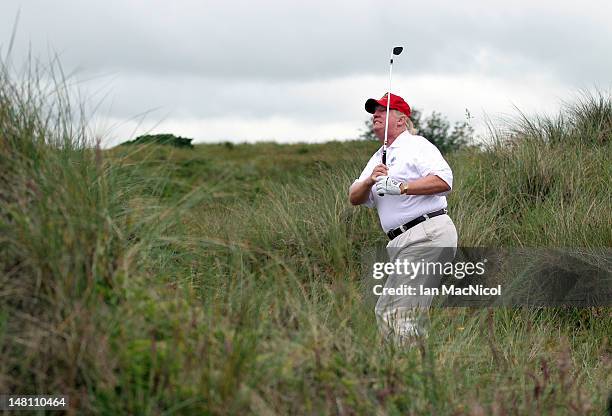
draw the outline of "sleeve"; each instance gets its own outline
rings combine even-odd
[[[370,176],[375,167],[378,163],[377,164],[376,154],[370,160],[358,178],[354,180],[353,184],[357,182],[365,180],[366,178]],[[363,205],[369,208],[374,208],[375,204],[374,195],[371,189],[368,196],[368,200],[361,205]]]
[[[453,174],[450,167],[436,146],[427,141],[427,145],[423,146],[417,157],[418,162],[417,167],[419,174],[423,177],[430,175],[435,175],[441,178],[451,188],[447,191],[435,195],[446,196],[452,190],[453,182]]]

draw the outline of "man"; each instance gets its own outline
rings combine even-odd
[[[358,179],[354,181],[349,190],[350,204],[377,208],[382,228],[390,239],[387,249],[391,263],[442,263],[453,260],[456,251],[457,237],[456,229],[446,210],[447,206],[446,195],[451,191],[453,178],[451,169],[437,148],[423,137],[416,135],[409,118],[411,110],[403,98],[390,93],[390,109],[388,129],[387,165],[382,164],[382,146],[371,158]],[[426,311],[431,304],[432,296],[422,295],[419,286],[432,287],[439,283],[440,274],[424,267],[417,273],[396,272],[389,275],[376,305],[375,311],[379,328],[386,337],[392,336],[400,343],[412,340],[417,336],[425,335]],[[387,97],[386,93],[380,100],[368,99],[365,104],[365,110],[373,115],[373,130],[382,144],[384,137]],[[396,295],[391,291],[383,289],[401,288],[403,284],[413,287],[414,295]]]

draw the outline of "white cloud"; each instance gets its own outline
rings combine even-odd
[[[250,119],[245,119],[233,117],[223,117],[212,119],[176,119],[170,118],[160,122],[146,121],[142,122],[136,121],[123,122],[125,120],[101,117],[95,121],[95,130],[98,136],[103,138],[102,145],[107,148],[142,134],[171,133],[180,136],[193,138],[195,143],[218,142],[228,141],[237,143],[263,141],[275,141],[285,143],[310,142],[323,142],[331,140],[342,140],[353,139],[360,135],[360,125],[356,123],[344,122],[315,124],[281,117]]]
[[[158,133],[170,132],[195,139],[199,142],[216,141],[252,142],[258,140],[275,140],[283,142],[310,141],[323,141],[333,139],[348,139],[358,137],[364,122],[369,116],[362,107],[368,97],[379,97],[385,92],[379,88],[385,81],[384,77],[369,77],[365,76],[307,83],[288,84],[270,92],[268,85],[252,85],[242,88],[238,85],[229,95],[250,89],[253,96],[274,102],[265,112],[274,115],[250,114],[249,109],[256,104],[249,102],[244,105],[218,109],[215,102],[202,104],[201,111],[185,114],[180,112],[170,113],[165,116],[158,111],[148,115],[139,128],[136,121],[132,121],[107,133],[107,144],[115,143],[119,140],[129,138],[131,134]],[[562,101],[568,98],[575,91],[566,89],[554,78],[534,75],[512,81],[474,76],[453,77],[436,76],[396,77],[394,91],[404,96],[410,105],[423,111],[427,114],[434,110],[441,112],[449,117],[452,122],[464,120],[467,108],[472,116],[471,122],[479,134],[484,134],[486,118],[502,115],[516,115],[515,106],[526,113],[555,113]],[[118,123],[120,119],[116,117],[106,123]],[[193,100],[200,94],[196,91]]]

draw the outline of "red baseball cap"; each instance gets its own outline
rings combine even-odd
[[[402,97],[390,93],[391,100],[390,101],[390,109],[394,109],[399,111],[403,113],[409,117],[411,113],[410,107],[405,101]],[[377,100],[372,98],[368,99],[365,103],[365,110],[369,113],[373,114],[377,105],[387,107],[387,93],[381,99]]]

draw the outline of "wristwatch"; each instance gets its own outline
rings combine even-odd
[[[400,185],[400,193],[403,194],[407,194],[408,188],[408,182],[402,182]]]

